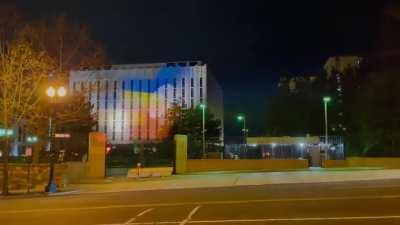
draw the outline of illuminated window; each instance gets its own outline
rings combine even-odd
[[[138,116],[138,138],[140,141],[141,137],[141,126],[142,114],[141,116],[142,112],[142,90],[143,92],[142,87],[142,80],[139,80],[139,101],[138,105],[139,103],[138,111],[139,109]]]
[[[150,98],[151,86],[151,82],[149,79],[147,82],[147,112],[146,124],[147,130],[146,135],[146,139],[149,140],[150,132]]]
[[[194,80],[195,79],[191,78],[191,90],[190,88],[191,94],[190,92],[191,96],[190,95],[191,98],[191,107],[194,107]]]
[[[157,78],[156,83],[156,117],[155,121],[156,125],[155,123],[156,127],[156,137],[158,137],[158,127],[159,111],[159,84],[160,86],[159,81]]]
[[[121,87],[122,91],[122,98],[121,109],[122,107],[121,115],[122,119],[121,117],[121,140],[125,139],[124,138],[124,131],[125,115],[125,81],[122,81],[122,89]]]
[[[173,81],[173,102],[176,103],[176,78],[174,78]]]
[[[130,80],[130,117],[129,122],[130,120],[129,125],[130,123],[129,132],[129,140],[132,140],[133,138],[133,130],[132,132],[133,124],[132,126],[133,118],[133,90],[134,92],[133,88],[134,82],[133,80]]]
[[[203,80],[201,76],[200,78],[200,94],[199,92],[200,98],[200,103],[203,103]]]
[[[106,80],[105,85],[105,103],[104,120],[104,132],[107,133],[107,125],[108,117],[107,119],[108,111],[108,96],[109,82],[110,81]]]
[[[88,99],[89,104],[92,105],[91,101],[92,99],[91,100],[92,94],[92,82],[90,81],[88,82],[89,86]]]
[[[164,92],[164,116],[166,119],[167,115],[167,111],[168,97],[168,81],[169,80],[165,79]]]
[[[97,87],[96,92],[97,90],[96,99],[96,106],[97,118],[97,122],[98,120],[99,122],[99,117],[100,101],[100,81],[97,81]],[[99,129],[98,122],[96,124],[96,130],[99,131]]]
[[[115,122],[116,118],[116,104],[117,104],[116,100],[117,94],[117,81],[114,81],[113,90],[113,113],[112,130],[112,140],[115,140],[115,132],[116,120]]]
[[[185,101],[185,78],[182,78],[181,88],[182,102],[182,107],[185,107],[186,106]]]

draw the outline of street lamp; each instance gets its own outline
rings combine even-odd
[[[55,155],[53,150],[52,152],[52,136],[53,130],[52,119],[54,111],[52,103],[54,103],[55,98],[61,98],[66,96],[67,92],[65,87],[61,86],[57,88],[53,87],[54,86],[49,86],[46,91],[46,95],[50,98],[50,104],[51,104],[49,116],[49,124],[48,139],[49,137],[48,144],[48,150],[50,154],[50,164],[49,179],[48,184],[46,187],[46,192],[56,192],[56,185],[54,181],[54,163]]]
[[[200,107],[202,110],[202,146],[203,158],[207,157],[206,156],[206,149],[205,145],[206,147],[205,140],[205,110],[206,106],[203,102],[201,105],[200,103]]]
[[[242,115],[238,115],[237,118],[238,121],[243,121],[243,126],[242,131],[243,133],[244,143],[246,146],[247,141],[246,139],[248,130],[246,128],[246,117]]]
[[[323,97],[324,106],[324,110],[325,126],[325,147],[326,145],[325,154],[325,158],[327,161],[328,157],[327,147],[328,145],[328,122],[327,105],[329,101],[330,103],[331,99],[329,96],[324,96],[326,97]]]

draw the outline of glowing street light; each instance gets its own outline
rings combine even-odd
[[[47,96],[51,98],[55,97],[56,93],[56,91],[54,87],[51,86],[47,88],[46,92]]]
[[[49,116],[49,133],[48,152],[49,150],[51,156],[50,160],[50,164],[49,179],[46,189],[47,192],[53,192],[57,191],[55,190],[56,185],[54,181],[54,156],[52,152],[52,122],[53,106],[51,106]],[[49,86],[46,91],[47,96],[50,98],[50,103],[53,103],[53,99],[57,97],[58,97],[62,98],[66,96],[67,92],[65,87],[61,86],[60,86],[56,89],[55,87],[51,86]],[[33,141],[33,137],[32,136],[31,141]]]
[[[328,102],[332,101],[331,100],[331,97],[327,96],[326,96],[324,97],[323,98],[324,106],[324,110],[325,126],[325,143],[326,147],[328,143],[328,121],[327,106]],[[325,158],[327,161],[328,157],[328,153],[326,148],[325,150]]]
[[[246,128],[246,117],[243,115],[238,115],[237,118],[238,121],[241,122],[243,121],[243,127],[242,129],[244,141],[244,142],[246,146],[247,141],[246,139],[248,130]]]
[[[26,140],[28,143],[36,143],[38,140],[37,136],[28,136]]]
[[[59,97],[65,97],[67,93],[67,92],[65,88],[65,87],[62,86],[58,88],[57,93]]]

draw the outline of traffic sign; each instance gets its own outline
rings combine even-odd
[[[55,133],[54,136],[56,138],[70,138],[71,137],[70,133]]]

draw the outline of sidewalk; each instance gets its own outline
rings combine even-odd
[[[386,179],[400,179],[400,170],[363,169],[359,169],[355,168],[351,169],[311,169],[307,171],[279,172],[219,172],[201,173],[182,175],[175,175],[170,177],[158,178],[135,179],[117,178],[110,178],[102,180],[89,181],[79,184],[71,184],[68,189],[77,191],[77,193],[98,193],[113,192],[172,189],[187,188],[221,187],[238,186],[276,184],[303,183],[338,182],[353,181],[383,180]]]

